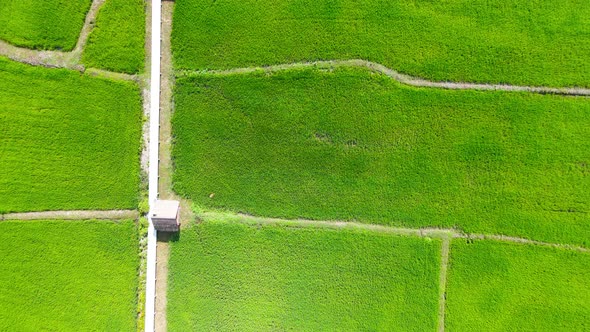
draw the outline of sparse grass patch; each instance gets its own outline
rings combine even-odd
[[[86,66],[131,74],[135,74],[143,71],[145,55],[145,4],[143,0],[107,0],[99,12],[96,25],[89,37],[89,41],[84,50],[82,61]]]
[[[37,49],[58,49],[67,51],[72,50],[75,46],[85,20],[86,14],[90,8],[91,0],[70,0],[66,1],[58,0],[19,0],[15,1],[0,1],[0,38],[14,45]]]
[[[0,213],[52,210],[97,209],[134,209],[138,206],[139,186],[139,161],[142,118],[140,92],[134,83],[94,78],[68,70],[33,67],[16,63],[0,58]]]
[[[548,0],[531,1],[513,0],[460,0],[438,1],[425,0],[405,1],[400,0],[380,1],[319,0],[315,1],[293,0],[177,0],[174,15],[173,48],[176,65],[182,69],[209,69],[256,66],[315,60],[327,60],[359,58],[376,62],[405,73],[434,80],[506,83],[554,86],[590,86],[590,7],[587,0],[560,1]]]
[[[300,331],[353,330],[422,331],[435,330],[437,313],[439,240],[400,237],[388,234],[356,231],[338,231],[323,229],[295,229],[282,226],[249,226],[239,223],[220,222],[212,220],[194,226],[182,232],[179,240],[171,243],[167,318],[169,331],[201,330],[236,331],[296,330]]]
[[[389,78],[358,69],[338,69],[333,72],[306,70],[263,74],[181,78],[177,80],[173,126],[175,141],[173,156],[175,164],[174,189],[201,206],[275,217],[348,220],[414,227],[430,226],[457,227],[468,232],[505,234],[555,242],[589,245],[590,225],[590,105],[589,99],[519,93],[440,90],[402,86]]]
[[[25,331],[53,330],[58,331],[134,331],[136,322],[137,272],[139,263],[137,230],[133,221],[110,222],[106,221],[4,221],[0,223],[0,272],[0,330]]]
[[[490,241],[480,241],[470,242],[462,239],[453,241],[451,245],[447,295],[446,327],[450,331],[588,331],[590,319],[590,289],[587,284],[590,277],[590,254],[528,245],[502,243]]]

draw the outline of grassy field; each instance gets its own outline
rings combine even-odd
[[[145,5],[143,0],[107,0],[99,12],[96,23],[84,51],[82,60],[87,67],[91,67],[132,74],[143,72],[145,55]]]
[[[501,233],[549,241],[590,245],[590,141],[584,138],[590,137],[590,99],[517,93],[440,90],[402,86],[389,78],[360,70],[338,69],[334,73],[308,70],[265,74],[181,78],[177,80],[173,124],[175,139],[173,154],[175,164],[174,187],[177,192],[204,207],[286,218],[337,219],[416,227],[425,226],[457,227],[469,232]]]
[[[173,46],[176,65],[183,69],[203,69],[253,66],[323,59],[343,59],[360,58],[377,62],[402,72],[434,80],[493,82],[555,86],[590,86],[590,7],[585,0],[558,1],[546,0],[531,1],[511,0],[452,0],[443,2],[426,0],[406,1],[397,0],[387,1],[364,0],[360,1],[334,0],[305,1],[299,0],[222,0],[214,1],[192,0],[178,0],[174,13]]]
[[[590,289],[587,284],[590,279],[590,254],[557,249],[486,241],[467,242],[463,240],[454,240],[451,246],[450,264],[447,288],[446,328],[450,331],[584,331],[590,329]]]
[[[117,223],[106,221],[5,221],[0,223],[0,251],[3,255],[0,264],[0,330],[21,331],[38,331],[42,330],[63,331],[134,331],[136,322],[138,253],[137,232],[134,222],[126,221]]]
[[[13,212],[46,210],[135,208],[138,202],[140,177],[139,172],[139,161],[142,117],[139,87],[132,83],[93,78],[72,71],[34,67],[16,63],[0,58],[0,212]]]
[[[400,237],[376,233],[314,229],[296,229],[277,226],[252,227],[243,224],[209,221],[183,231],[178,242],[172,242],[169,267],[168,326],[170,331],[200,330],[207,331],[267,331],[272,330],[331,331],[373,330],[426,331],[435,329],[437,314],[439,241]]]
[[[17,1],[0,1],[0,38],[14,45],[37,49],[51,49],[72,50],[75,46],[92,0],[70,0],[66,1],[54,0],[19,0]]]

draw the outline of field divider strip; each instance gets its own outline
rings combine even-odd
[[[88,40],[89,35],[94,27],[100,9],[106,0],[93,0],[90,8],[86,16],[85,21],[80,33],[75,47],[71,52],[77,54],[78,61],[80,57],[84,47]]]
[[[532,240],[524,238],[494,234],[465,233],[456,229],[450,228],[437,228],[433,227],[415,228],[391,226],[361,223],[353,221],[294,219],[288,219],[257,217],[241,213],[219,212],[208,211],[195,214],[197,219],[206,220],[216,220],[241,223],[253,226],[262,225],[271,225],[273,224],[296,228],[317,228],[338,229],[361,230],[392,234],[403,236],[425,237],[429,238],[448,239],[450,240],[454,238],[469,239],[491,240],[505,242],[551,247],[582,252],[586,253],[590,253],[590,248],[567,244],[554,243]]]
[[[482,234],[470,233],[472,234],[464,233],[455,233],[454,236],[456,238],[473,239],[486,240],[491,240],[503,242],[508,242],[524,244],[558,248],[589,253],[590,253],[590,249],[578,246],[566,244],[562,244],[539,241],[523,238],[498,234]]]
[[[329,60],[283,64],[267,66],[236,68],[224,70],[180,70],[176,72],[177,77],[185,77],[211,75],[216,75],[223,76],[261,72],[268,73],[293,69],[313,68],[326,69],[341,67],[362,67],[385,75],[403,84],[418,87],[438,88],[456,90],[485,90],[521,92],[528,92],[532,93],[577,96],[590,96],[590,89],[574,87],[560,88],[537,86],[523,86],[503,84],[491,84],[459,82],[440,82],[430,81],[400,73],[383,65],[370,61],[359,59],[352,59],[350,60]]]
[[[76,220],[99,219],[111,220],[128,219],[136,219],[140,216],[138,210],[65,210],[63,211],[49,211],[33,212],[11,213],[2,214],[0,220],[45,220],[43,219],[52,220]]]
[[[445,319],[446,297],[447,269],[448,270],[449,255],[451,238],[449,237],[443,237],[441,244],[441,261],[439,275],[439,297],[438,320],[438,332],[445,332]]]

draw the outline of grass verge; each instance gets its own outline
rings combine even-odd
[[[0,213],[52,210],[85,210],[134,209],[138,203],[140,175],[139,162],[142,114],[139,88],[134,83],[93,78],[73,71],[35,67],[0,59]]]
[[[168,326],[171,331],[187,330],[290,330],[307,331],[330,330],[385,330],[418,331],[433,330],[436,326],[438,285],[437,280],[440,240],[408,238],[387,234],[344,230],[337,231],[325,229],[297,229],[277,225],[253,226],[237,223],[210,220],[183,231],[178,242],[171,242],[171,255],[169,263]]]
[[[461,239],[452,241],[447,291],[446,328],[451,331],[580,331],[588,329],[590,318],[590,290],[587,285],[590,275],[590,254],[559,249],[517,244],[501,243],[490,241],[477,241],[473,242]]]
[[[41,330],[74,331],[90,330],[131,331],[135,329],[139,259],[138,255],[137,230],[134,221],[111,222],[102,221],[0,221],[0,250],[2,257],[0,264],[0,330],[35,331]]]
[[[205,208],[223,209],[263,216],[328,220],[335,219],[417,227],[429,226],[456,227],[471,233],[505,234],[552,242],[588,245],[590,200],[590,142],[583,138],[590,137],[590,103],[589,99],[503,92],[454,91],[402,86],[389,78],[358,69],[339,69],[332,72],[308,70],[226,76],[204,76],[178,79],[175,92],[174,137],[174,190]]]
[[[95,27],[90,35],[81,60],[85,66],[132,74],[138,73],[144,70],[145,50],[145,5],[143,0],[107,0],[99,12]]]

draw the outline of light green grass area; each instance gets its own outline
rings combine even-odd
[[[20,0],[16,1],[0,1],[0,39],[18,46],[37,49],[58,49],[67,51],[72,50],[75,46],[85,20],[86,14],[90,7],[91,0],[70,0],[66,1],[58,0]]]
[[[137,273],[139,265],[137,229],[133,221],[112,222],[108,221],[0,221],[0,272],[0,330],[13,331],[135,331],[137,299]]]
[[[90,77],[73,71],[26,66],[0,58],[0,212],[13,212],[51,210],[136,208],[138,201],[140,177],[139,161],[142,119],[139,87],[130,82],[114,81]]]
[[[454,240],[451,246],[447,293],[446,328],[450,331],[587,331],[590,327],[590,288],[587,283],[590,278],[590,255],[586,253],[526,245],[501,243],[489,241],[477,241],[470,243],[463,240]]]
[[[435,329],[437,316],[439,249],[440,241],[415,238],[403,238],[388,234],[320,229],[298,229],[280,226],[249,226],[238,223],[208,221],[182,231],[179,242],[171,242],[167,317],[169,331],[268,331],[272,330],[327,331],[385,330],[390,331],[426,331]]]
[[[85,48],[82,59],[85,66],[132,74],[143,72],[145,55],[145,4],[143,0],[107,0],[100,10],[97,18],[96,25],[89,37],[89,41]]]
[[[499,233],[541,240],[589,245],[590,232],[590,100],[582,98],[499,92],[455,91],[402,86],[387,77],[356,69],[337,69],[334,73],[306,70],[263,74],[181,78],[177,80],[173,125],[175,140],[173,155],[175,164],[174,189],[205,208],[225,209],[258,215],[288,218],[336,219],[415,227],[429,226],[454,227],[470,232]]]
[[[407,1],[397,0],[321,0],[315,1],[293,0],[177,0],[174,16],[172,41],[176,66],[182,69],[210,69],[266,65],[314,60],[326,60],[359,58],[377,62],[402,72],[434,80],[493,82],[554,86],[590,86],[590,7],[587,0],[558,1],[548,0],[525,1],[519,0],[456,0],[442,1],[420,0]]]

